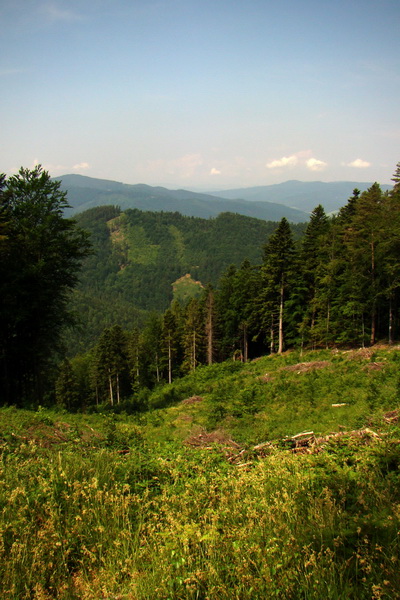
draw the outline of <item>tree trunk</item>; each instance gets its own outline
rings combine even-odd
[[[211,292],[210,292],[207,299],[207,318],[206,325],[207,347],[207,364],[210,365],[213,363],[213,347],[214,343],[213,320],[213,296]]]
[[[273,354],[274,354],[275,350],[275,345],[274,318],[273,313],[271,316],[270,341],[270,353]]]
[[[392,296],[390,296],[389,305],[389,322],[388,337],[388,341],[389,345],[393,345],[393,311]]]
[[[327,309],[326,328],[326,349],[328,349],[329,345],[328,339],[329,339],[330,320],[330,302],[328,301]]]
[[[247,327],[246,323],[243,323],[243,361],[246,362],[248,361],[248,342]]]
[[[168,343],[168,381],[170,385],[172,382],[172,355],[171,340],[169,336]]]
[[[283,351],[283,320],[284,298],[284,286],[282,282],[280,292],[280,300],[279,321],[279,335],[278,352],[280,355]]]
[[[196,366],[196,331],[193,331],[192,346],[192,360],[191,369],[194,370],[195,370]]]
[[[113,390],[112,381],[111,370],[109,370],[109,381],[110,399],[110,403],[112,407],[114,404]]]
[[[376,310],[375,287],[375,250],[374,239],[372,239],[371,244],[371,280],[372,286],[371,284],[373,295],[373,301],[371,313],[371,333],[370,344],[373,345],[376,339]]]

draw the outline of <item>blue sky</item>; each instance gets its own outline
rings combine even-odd
[[[208,190],[278,183],[289,179],[371,181],[388,183],[400,158],[400,0],[279,0],[48,0],[0,0],[0,86],[1,125],[0,170],[9,174],[22,166],[30,167],[39,162],[54,175],[76,173],[124,182]]]

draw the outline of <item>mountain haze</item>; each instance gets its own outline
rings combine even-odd
[[[62,182],[61,188],[68,193],[68,201],[71,207],[68,214],[75,214],[98,206],[111,205],[118,206],[123,210],[134,208],[145,211],[179,212],[183,215],[204,218],[215,217],[224,212],[232,212],[247,216],[269,221],[279,221],[283,216],[293,223],[306,222],[309,216],[306,212],[276,203],[265,201],[257,201],[235,200],[223,198],[213,195],[183,190],[172,190],[162,187],[155,187],[143,184],[131,185],[113,181],[92,178],[74,174],[69,174],[56,178]]]
[[[234,189],[212,192],[208,192],[221,198],[233,200],[245,200],[251,202],[266,202],[275,203],[309,213],[317,206],[321,204],[327,212],[337,211],[345,204],[355,188],[365,191],[372,186],[372,182],[358,182],[346,181],[324,182],[319,181],[305,182],[294,180],[290,180],[279,184]],[[389,185],[381,185],[382,190],[386,191],[393,187]]]

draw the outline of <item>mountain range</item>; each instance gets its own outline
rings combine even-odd
[[[61,189],[68,192],[68,201],[70,205],[67,214],[72,215],[94,207],[108,205],[118,206],[123,210],[134,208],[145,211],[178,212],[183,215],[205,218],[215,217],[224,212],[231,212],[268,221],[278,221],[285,216],[291,223],[308,222],[309,214],[318,204],[322,204],[328,213],[336,210],[345,205],[354,188],[365,190],[373,184],[362,182],[304,182],[293,180],[278,184],[203,193],[180,189],[172,190],[162,187],[143,184],[126,184],[110,180],[105,180],[74,174],[68,174],[57,178],[61,183]],[[383,190],[391,187],[383,184]]]
[[[353,190],[357,188],[362,192],[371,187],[372,182],[337,181],[333,182],[324,182],[318,181],[304,182],[297,180],[290,180],[279,184],[226,190],[215,192],[221,198],[232,200],[237,200],[239,199],[254,202],[263,202],[267,201],[309,213],[319,204],[323,205],[324,209],[328,213],[336,211],[344,205],[352,194]],[[391,189],[392,186],[385,184],[380,187],[385,191]]]

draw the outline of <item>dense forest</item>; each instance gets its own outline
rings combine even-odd
[[[215,218],[206,219],[184,216],[178,213],[147,212],[131,209],[121,212],[118,207],[104,206],[91,209],[75,216],[78,226],[90,232],[93,252],[83,263],[79,284],[74,293],[72,307],[79,315],[82,328],[69,331],[66,340],[70,354],[76,354],[77,350],[87,350],[94,343],[106,326],[117,324],[128,330],[136,326],[142,327],[150,311],[164,312],[175,298],[181,301],[193,295],[198,295],[204,285],[210,284],[216,286],[223,272],[232,264],[239,266],[246,258],[255,264],[261,260],[262,245],[276,227],[276,223],[264,221],[232,213],[223,213]],[[298,240],[304,231],[304,225],[292,225],[294,234]]]

